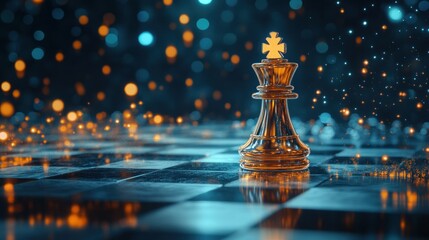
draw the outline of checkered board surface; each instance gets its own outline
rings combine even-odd
[[[106,134],[103,138],[79,134],[70,136],[47,135],[48,144],[36,146],[18,146],[12,151],[2,151],[0,174],[1,193],[0,210],[0,239],[223,239],[298,239],[427,238],[429,234],[429,184],[427,180],[428,155],[423,151],[427,143],[414,137],[392,142],[388,137],[385,141],[356,143],[349,140],[340,138],[323,141],[302,136],[311,148],[309,171],[295,174],[279,173],[253,173],[240,170],[237,148],[247,140],[251,129],[234,128],[227,124],[210,124],[212,125],[173,127],[147,127],[140,129],[131,139],[128,133]]]

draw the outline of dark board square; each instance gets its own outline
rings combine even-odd
[[[263,228],[276,229],[314,230],[333,232],[345,232],[361,234],[373,234],[377,233],[378,237],[386,237],[394,235],[398,236],[402,236],[406,238],[413,237],[419,237],[428,236],[429,230],[425,225],[426,219],[424,215],[418,214],[399,213],[367,212],[339,211],[310,210],[304,209],[294,209],[284,208],[262,221],[259,226]]]
[[[155,172],[130,180],[130,181],[145,182],[161,182],[184,183],[194,183],[217,184],[225,184],[238,179],[238,173],[228,172],[221,172],[199,171],[190,171],[186,170],[182,171],[163,170]]]
[[[91,169],[87,169],[66,174],[59,175],[51,178],[56,179],[79,180],[86,180],[106,182],[114,182],[123,180],[141,175],[148,173],[155,170],[143,169],[137,169],[115,168],[93,168]]]
[[[133,158],[138,158],[144,160],[160,160],[179,161],[186,161],[197,160],[206,157],[205,155],[176,155],[172,154],[152,153],[146,153],[144,154],[139,154],[133,155]]]
[[[260,203],[275,204],[279,203],[283,203],[305,191],[305,189],[294,189],[278,187],[276,188],[272,187],[270,188],[247,186],[241,187],[224,187],[216,189],[198,196],[190,200],[197,201],[208,201],[237,202]]]
[[[219,163],[199,162],[191,162],[168,168],[168,170],[187,170],[208,171],[214,171],[233,172],[238,172],[240,169],[238,162],[236,163]]]

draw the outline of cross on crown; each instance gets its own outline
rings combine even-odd
[[[269,44],[263,43],[262,46],[262,53],[264,54],[268,52],[267,56],[265,57],[268,59],[279,59],[283,58],[283,57],[282,53],[286,53],[286,45],[285,43],[281,43],[282,39],[283,38],[278,37],[279,33],[277,32],[270,32],[270,37],[267,37],[266,40]]]

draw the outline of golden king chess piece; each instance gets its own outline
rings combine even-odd
[[[248,141],[238,149],[241,156],[240,167],[246,170],[261,171],[293,171],[307,169],[309,165],[309,161],[307,158],[310,152],[309,147],[302,142],[296,133],[290,119],[287,103],[287,99],[296,99],[299,95],[291,91],[295,88],[290,83],[298,64],[284,59],[282,53],[286,53],[286,45],[282,41],[277,32],[271,32],[269,37],[266,38],[268,44],[262,43],[262,53],[267,53],[267,59],[263,59],[261,63],[254,63],[252,66],[258,78],[259,82],[258,91],[252,95],[253,99],[262,99],[262,105],[260,115],[256,126]]]

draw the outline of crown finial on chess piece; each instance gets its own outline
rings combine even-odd
[[[279,33],[277,32],[270,32],[270,37],[267,37],[266,40],[269,44],[263,43],[262,44],[262,53],[264,54],[268,53],[266,57],[268,59],[279,59],[283,58],[283,54],[286,53],[286,45],[285,43],[281,43],[282,39],[281,37],[278,37]]]

